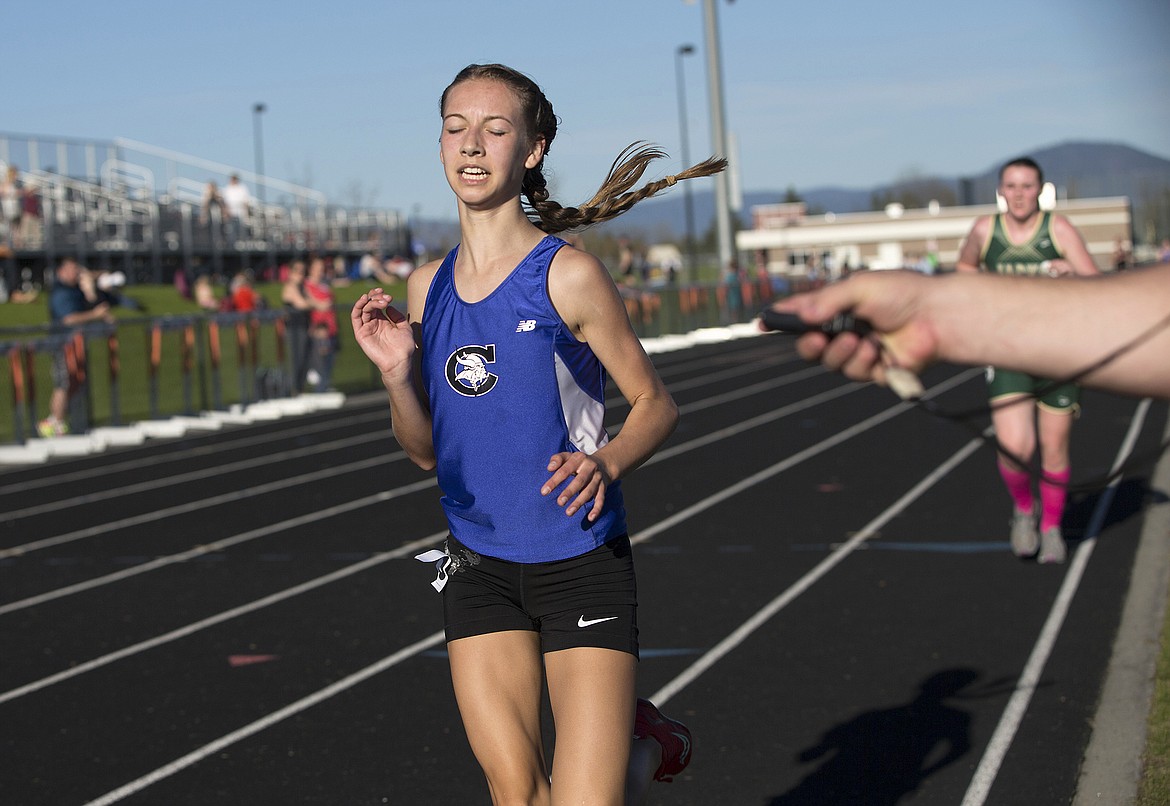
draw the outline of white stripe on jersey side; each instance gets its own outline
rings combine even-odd
[[[561,406],[570,442],[580,451],[591,454],[608,442],[608,437],[603,424],[605,409],[604,402],[597,400],[581,387],[559,353],[554,351],[554,365],[558,384]]]

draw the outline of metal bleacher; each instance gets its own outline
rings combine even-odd
[[[0,171],[16,165],[23,183],[34,190],[40,202],[40,218],[19,244],[0,232],[0,263],[11,288],[21,273],[42,274],[66,253],[95,268],[123,270],[131,282],[170,282],[177,272],[226,274],[244,268],[263,276],[281,263],[313,253],[343,258],[348,264],[367,252],[409,255],[411,239],[406,219],[395,210],[356,209],[331,202],[321,191],[239,168],[123,138],[101,141],[0,132]],[[204,188],[213,181],[222,189],[234,173],[249,187],[253,202],[252,214],[240,232],[226,226],[217,207],[203,208]]]

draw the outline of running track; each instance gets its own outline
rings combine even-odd
[[[885,389],[850,383],[796,358],[785,336],[768,336],[697,346],[653,356],[684,415],[666,447],[625,482],[640,582],[641,692],[688,722],[695,734],[694,761],[682,778],[653,789],[650,804],[1055,804],[1073,798],[1148,506],[1165,498],[1142,466],[1112,485],[1074,493],[1065,520],[1071,560],[1060,568],[1019,562],[1005,543],[1008,505],[984,440],[985,414],[962,426],[901,403]],[[407,462],[390,434],[383,397],[350,398],[344,409],[0,472],[0,799],[3,804],[487,804],[485,785],[466,744],[450,690],[432,569],[412,559],[445,535],[434,479]],[[1073,436],[1074,483],[1105,475],[1125,454],[1155,449],[1166,428],[1166,405],[1089,392]],[[975,409],[985,401],[978,371],[944,366],[924,375],[929,397],[950,411]]]

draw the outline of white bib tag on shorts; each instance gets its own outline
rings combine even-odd
[[[415,559],[427,563],[434,563],[437,570],[437,578],[430,583],[437,592],[441,592],[447,583],[448,575],[448,569],[452,563],[451,559],[446,552],[436,549],[432,549],[415,556]]]

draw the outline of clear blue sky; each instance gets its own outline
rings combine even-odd
[[[352,2],[204,0],[200,2],[41,0],[5,3],[0,131],[85,138],[127,138],[249,170],[254,167],[252,104],[266,103],[262,126],[266,174],[315,187],[343,203],[357,198],[431,218],[453,218],[455,208],[437,162],[438,96],[457,71],[470,62],[500,61],[526,72],[541,84],[563,123],[547,162],[555,198],[570,205],[589,197],[622,147],[637,139],[660,143],[673,157],[657,173],[678,170],[680,146],[675,53],[681,43],[696,44],[696,53],[684,59],[692,163],[710,153],[702,5],[681,0],[487,0],[388,0]],[[952,175],[984,171],[1007,156],[1071,140],[1117,141],[1170,159],[1170,4],[1165,0],[992,0],[960,4],[943,0],[795,2],[791,0],[722,0],[718,3],[728,128],[739,145],[736,156],[745,191],[831,186],[864,187],[917,173]]]

